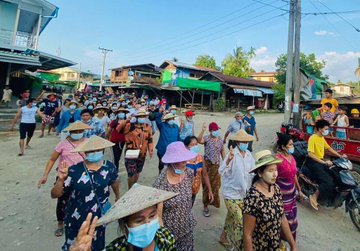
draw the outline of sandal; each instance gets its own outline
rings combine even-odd
[[[309,197],[309,198],[311,206],[316,210],[319,210],[319,206],[318,208],[319,205],[315,200],[311,194]]]
[[[54,233],[56,237],[60,237],[63,236],[64,232],[64,228],[59,228],[54,232],[56,233]]]
[[[208,208],[205,209],[204,207],[203,211],[203,215],[206,217],[210,217],[211,213],[210,215],[210,212]]]
[[[24,154],[23,153],[19,153],[18,156],[23,156]]]

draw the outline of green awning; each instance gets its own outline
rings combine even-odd
[[[177,78],[176,81],[176,86],[183,89],[198,90],[202,90],[216,92],[220,92],[221,90],[221,83],[219,82],[204,81],[200,80],[191,79],[181,78]]]

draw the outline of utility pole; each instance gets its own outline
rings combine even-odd
[[[291,103],[292,99],[293,81],[293,58],[294,36],[294,6],[295,0],[290,0],[289,17],[288,38],[287,58],[286,77],[285,98],[285,103],[284,120],[285,124],[290,122],[291,114]]]
[[[100,47],[97,49],[101,50],[101,51],[103,54],[102,72],[101,77],[100,87],[100,91],[102,91],[102,87],[104,83],[104,78],[105,66],[106,56],[108,52],[112,52],[112,50],[110,49],[108,49]]]
[[[300,108],[299,110],[300,102],[300,94],[301,84],[300,63],[300,42],[301,20],[301,0],[296,0],[295,19],[295,36],[294,57],[294,100],[293,119],[294,125],[299,128],[301,119]]]

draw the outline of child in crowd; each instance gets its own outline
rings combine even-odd
[[[326,120],[327,121],[331,124],[332,124],[335,116],[335,114],[331,112],[332,106],[332,104],[330,103],[325,103],[323,108],[323,112],[321,114],[322,119]]]
[[[314,126],[315,124],[313,119],[312,114],[311,112],[307,112],[304,117],[303,119],[304,121],[305,127],[306,125],[306,130],[307,134],[312,135],[314,130]]]
[[[338,108],[339,114],[337,117],[334,121],[332,125],[335,125],[339,127],[349,127],[349,119],[347,115],[346,114],[346,107],[342,107],[342,106]],[[336,137],[340,139],[346,139],[346,129],[340,128],[336,130]]]

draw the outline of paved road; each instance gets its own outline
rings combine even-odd
[[[55,136],[47,137],[42,139],[34,138],[31,149],[22,157],[17,157],[18,149],[18,135],[14,133],[9,135],[1,135],[0,140],[0,185],[0,250],[10,251],[15,250],[39,251],[60,250],[63,240],[62,238],[55,238],[53,234],[56,225],[55,210],[55,200],[50,199],[50,191],[56,173],[52,172],[47,184],[41,190],[37,190],[36,185],[43,172],[44,166],[56,144],[57,140]],[[311,209],[309,203],[305,202],[299,205],[299,221],[298,242],[299,250],[360,250],[360,234],[352,224],[350,219],[343,209],[321,209],[317,212]],[[198,223],[195,234],[196,250],[216,251],[224,250],[217,242],[222,229],[226,213],[226,209],[223,203],[220,209],[211,209],[212,216],[208,218],[202,217],[200,193],[194,206],[194,211]],[[255,143],[255,151],[269,148],[282,119],[282,114],[260,114],[256,115],[260,136],[260,141]],[[224,132],[232,117],[226,114],[213,116],[208,114],[195,116],[195,120],[197,125],[196,132],[200,131],[202,122],[217,121]],[[146,185],[151,185],[154,181],[157,174],[157,158],[147,161],[144,171],[139,182]],[[117,227],[115,223],[108,225],[107,238],[108,243],[117,236]],[[126,190],[126,177],[124,167],[121,167],[122,192]],[[110,158],[109,151],[106,155]]]

